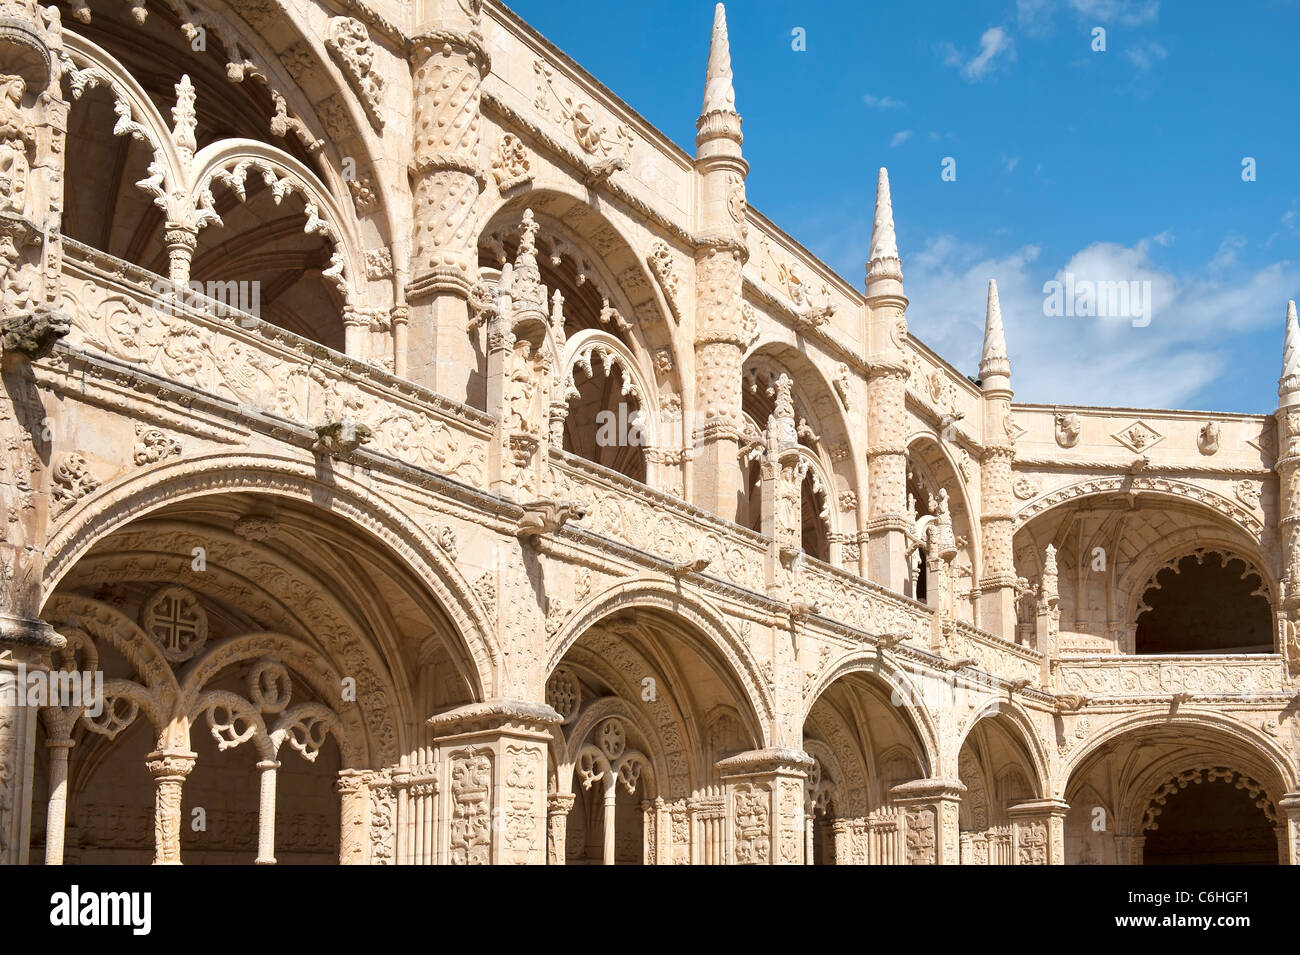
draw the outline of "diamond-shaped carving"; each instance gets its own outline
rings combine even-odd
[[[1112,435],[1118,442],[1136,453],[1144,453],[1158,443],[1165,437],[1143,421],[1139,420],[1128,425],[1120,431]]]

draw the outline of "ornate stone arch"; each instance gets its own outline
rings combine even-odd
[[[574,768],[581,750],[589,741],[592,731],[601,723],[610,718],[620,719],[631,725],[648,744],[645,755],[649,758],[654,796],[669,797],[666,786],[669,775],[664,753],[663,740],[644,717],[626,701],[618,697],[604,697],[593,702],[578,718],[573,725],[563,753],[556,758],[556,767],[559,792],[566,792],[571,783]]]
[[[833,479],[827,490],[834,510],[857,511],[860,480],[857,464],[857,442],[847,424],[842,407],[822,370],[813,360],[785,342],[761,341],[745,355],[743,366],[746,376],[765,374],[773,379],[783,371],[790,376],[797,417],[807,417],[818,438],[815,454],[825,474]],[[755,421],[761,432],[766,430],[767,421]],[[843,498],[846,492],[854,494],[852,499]],[[857,523],[846,519],[845,524]],[[853,507],[845,507],[851,501]]]
[[[972,581],[980,580],[981,531],[969,486],[959,463],[954,459],[949,446],[931,433],[922,431],[912,435],[907,442],[909,462],[919,462],[926,473],[945,486],[945,478],[950,480],[955,492],[950,506],[954,524],[954,534],[958,537],[967,537],[967,544],[963,549],[969,559],[972,572]],[[943,472],[936,475],[936,469]]]
[[[472,671],[465,674],[475,698],[488,699],[502,691],[502,655],[485,605],[444,552],[415,522],[348,476],[335,471],[330,487],[323,486],[311,462],[275,456],[218,453],[194,459],[173,461],[108,482],[70,512],[50,537],[43,592],[49,595],[66,572],[98,540],[137,517],[176,502],[232,490],[252,491],[295,499],[319,508],[322,490],[330,496],[327,511],[379,540],[429,588],[449,619]]]
[[[1190,728],[1208,734],[1223,751],[1242,757],[1256,777],[1269,776],[1279,781],[1281,792],[1293,792],[1300,782],[1295,763],[1286,748],[1259,728],[1227,714],[1192,706],[1180,707],[1177,715],[1172,715],[1165,709],[1136,713],[1114,721],[1092,736],[1060,765],[1055,790],[1064,794],[1077,770],[1085,765],[1106,745],[1131,734],[1136,736],[1147,729]]]
[[[163,118],[149,96],[124,66],[106,51],[74,32],[64,32],[63,47],[58,54],[64,80],[74,101],[80,99],[87,90],[102,86],[108,89],[114,100],[118,121],[113,131],[116,136],[130,135],[152,149],[156,168],[154,189],[141,185],[145,192],[165,196],[167,189],[178,190],[186,180],[185,166],[174,144],[171,127]],[[164,199],[160,204],[166,208]]]
[[[341,675],[312,648],[292,637],[272,632],[255,632],[235,636],[212,647],[186,668],[174,720],[186,720],[187,734],[193,731],[193,717],[206,683],[229,666],[271,655],[303,679],[321,699],[335,703],[341,687]],[[395,763],[398,756],[396,745],[382,748],[372,745],[365,730],[367,722],[353,707],[335,706],[339,719],[331,730],[337,741],[346,768],[377,768]]]
[[[638,577],[619,581],[575,609],[562,628],[548,641],[544,679],[558,666],[568,651],[587,630],[614,613],[639,608],[660,611],[671,615],[687,625],[698,636],[703,647],[710,650],[724,669],[723,675],[731,679],[739,692],[737,702],[746,705],[740,712],[751,733],[764,746],[771,745],[776,733],[774,701],[758,666],[747,645],[720,613],[703,601],[682,589],[676,581],[659,577]]]
[[[322,235],[334,246],[334,254],[323,276],[335,284],[343,298],[345,307],[361,306],[365,272],[363,255],[353,219],[324,187],[312,172],[282,150],[256,140],[221,140],[203,148],[194,157],[189,200],[194,210],[196,225],[200,230],[210,224],[221,224],[212,190],[214,183],[224,184],[243,201],[249,172],[258,174],[269,187],[276,205],[290,192],[296,192],[303,198],[307,220],[304,233]]]
[[[1022,706],[1013,700],[998,699],[991,700],[968,716],[956,736],[956,744],[952,754],[955,766],[962,748],[981,721],[988,719],[998,720],[1013,741],[1018,744],[1028,758],[1029,782],[1035,798],[1044,798],[1050,793],[1050,759],[1042,743],[1040,732]]]
[[[560,380],[564,387],[572,388],[576,380],[574,376],[575,369],[585,370],[589,374],[597,361],[611,368],[618,367],[623,374],[626,392],[639,400],[645,421],[646,436],[651,447],[659,446],[660,429],[658,394],[637,358],[624,343],[612,335],[597,329],[585,329],[570,337],[565,343]]]
[[[154,545],[175,550],[174,537],[186,534],[184,524],[150,520],[144,529],[134,530],[129,526],[110,535],[115,547],[113,554],[98,555],[92,550],[76,564],[93,576],[102,572],[121,577],[121,566],[134,566],[129,579],[157,584],[180,584],[204,596],[235,605],[265,624],[264,628],[300,642],[313,641],[318,647],[311,652],[333,658],[337,667],[357,680],[357,702],[371,710],[370,729],[382,743],[368,748],[397,755],[406,750],[408,725],[419,720],[408,680],[387,678],[400,653],[393,634],[353,614],[331,593],[327,584],[272,549],[208,527],[203,530],[207,564],[201,575],[189,574],[191,557],[184,549],[176,549],[173,557],[155,556],[151,563],[137,560]],[[251,556],[239,555],[244,570],[255,560],[256,582],[237,573],[228,555],[231,550],[251,552]],[[304,584],[321,598],[291,607],[289,592]]]
[[[525,209],[531,209],[542,227],[538,236],[539,262],[568,260],[586,280],[592,281],[629,325],[627,331],[640,368],[647,372],[652,366],[661,391],[676,393],[685,407],[692,399],[681,378],[682,356],[693,352],[693,342],[680,338],[679,329],[659,283],[649,268],[647,252],[637,253],[636,245],[619,225],[590,205],[586,189],[566,178],[500,201],[484,211],[478,243],[480,250],[490,250],[500,263],[507,256],[499,236],[512,231]]]
[[[1032,498],[1015,513],[1015,531],[1059,504],[1085,497],[1120,493],[1169,498],[1210,508],[1252,539],[1258,541],[1263,531],[1263,516],[1215,492],[1180,480],[1156,476],[1131,475],[1119,477],[1101,477],[1075,483]]]
[[[941,764],[938,727],[923,702],[923,695],[906,670],[876,651],[853,650],[831,663],[804,697],[801,721],[806,722],[819,697],[840,678],[855,673],[864,673],[880,681],[889,692],[891,702],[895,702],[913,736],[923,774],[932,775]]]

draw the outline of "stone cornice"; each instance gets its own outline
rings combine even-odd
[[[547,704],[520,700],[500,698],[483,702],[464,705],[429,717],[425,722],[441,736],[457,735],[494,730],[512,726],[543,731],[562,722],[562,716]]]
[[[807,753],[793,748],[775,747],[766,749],[744,752],[718,761],[715,766],[721,776],[759,775],[773,773],[794,773],[803,774],[816,763]]]

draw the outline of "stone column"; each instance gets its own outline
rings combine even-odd
[[[695,370],[696,382],[692,502],[730,521],[736,520],[744,492],[744,471],[740,459],[742,360],[747,343],[742,312],[742,267],[748,258],[745,187],[748,165],[742,155],[741,118],[736,110],[725,18],[720,4],[715,12],[702,113],[697,121],[696,154],[697,197],[696,218],[700,241],[696,251]]]
[[[273,865],[277,862],[274,856],[275,835],[276,787],[276,772],[281,764],[275,759],[258,761],[256,767],[260,772],[260,788],[258,830],[258,852],[254,864],[263,865]]]
[[[46,819],[45,865],[62,865],[66,831],[67,784],[69,755],[74,743],[69,737],[47,739],[46,745],[49,750],[49,786]]]
[[[562,865],[566,864],[567,844],[567,818],[577,797],[572,793],[550,793],[547,797],[547,829],[548,865]]]
[[[811,757],[799,750],[774,748],[747,752],[719,761],[716,765],[726,789],[726,820],[731,864],[803,864],[805,848],[805,813],[807,772],[814,764]]]
[[[487,182],[479,166],[481,81],[490,69],[490,58],[480,28],[480,4],[445,0],[425,0],[426,16],[411,39],[410,54],[415,98],[413,156],[410,167],[414,205],[412,260],[406,298],[411,308],[407,373],[413,380],[460,401],[481,402],[482,396],[469,393],[477,363],[468,330],[468,295],[478,275],[476,203]]]
[[[1016,846],[1014,864],[1021,865],[1064,865],[1064,822],[1070,806],[1062,800],[1050,798],[1023,802],[1008,808],[1007,813],[1013,825]]]
[[[958,780],[922,779],[901,784],[892,788],[890,793],[893,803],[904,810],[906,821],[906,864],[922,864],[959,865],[960,859],[959,807],[961,797],[967,788]]]
[[[23,619],[0,614],[0,864],[23,865],[28,861],[36,731],[39,707],[27,705],[27,677],[29,673],[48,670],[48,653],[65,645],[65,640],[42,621]]]
[[[887,170],[879,169],[876,204],[866,282],[868,356],[870,363],[867,385],[868,397],[867,432],[868,441],[867,564],[869,579],[903,594],[909,574],[907,563],[908,532],[914,517],[908,512],[906,491],[907,451],[906,387],[910,374],[907,351],[908,329],[905,313],[908,305],[897,248]]]
[[[439,770],[439,843],[437,861],[441,864],[544,864],[547,857],[547,749],[550,739],[549,728],[562,719],[550,706],[524,701],[499,699],[460,707],[430,718],[428,724],[434,730],[436,759]]]
[[[369,800],[365,784],[366,773],[362,770],[346,769],[339,771],[336,789],[340,796],[340,865],[358,865],[367,864],[369,860]]]
[[[616,844],[617,776],[611,771],[607,770],[605,774],[602,811],[603,830],[602,839],[602,864],[606,866],[613,866],[616,862]]]
[[[196,760],[196,754],[177,750],[151,752],[147,758],[147,767],[154,780],[156,789],[155,810],[155,865],[181,865],[180,835],[182,820],[182,788],[185,780],[192,770]]]

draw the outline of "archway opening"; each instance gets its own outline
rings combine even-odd
[[[644,410],[626,371],[609,351],[600,351],[598,347],[574,367],[564,434],[564,449],[644,484],[647,475],[645,449],[648,439]]]
[[[1147,865],[1272,865],[1278,862],[1278,842],[1275,828],[1250,792],[1227,780],[1217,779],[1186,786],[1169,796],[1152,829],[1147,830],[1142,862]]]
[[[1214,552],[1191,554],[1158,571],[1143,594],[1143,608],[1137,617],[1136,650],[1138,654],[1194,653],[1199,654],[1268,653],[1273,651],[1272,615],[1260,575],[1240,559]]]
[[[814,701],[803,726],[804,748],[816,761],[809,778],[810,846],[814,864],[902,864],[905,860],[903,811],[893,803],[892,791],[897,785],[925,777],[928,772],[924,743],[909,714],[898,704],[904,690],[895,691],[886,679],[869,671],[848,673],[832,682]]]

